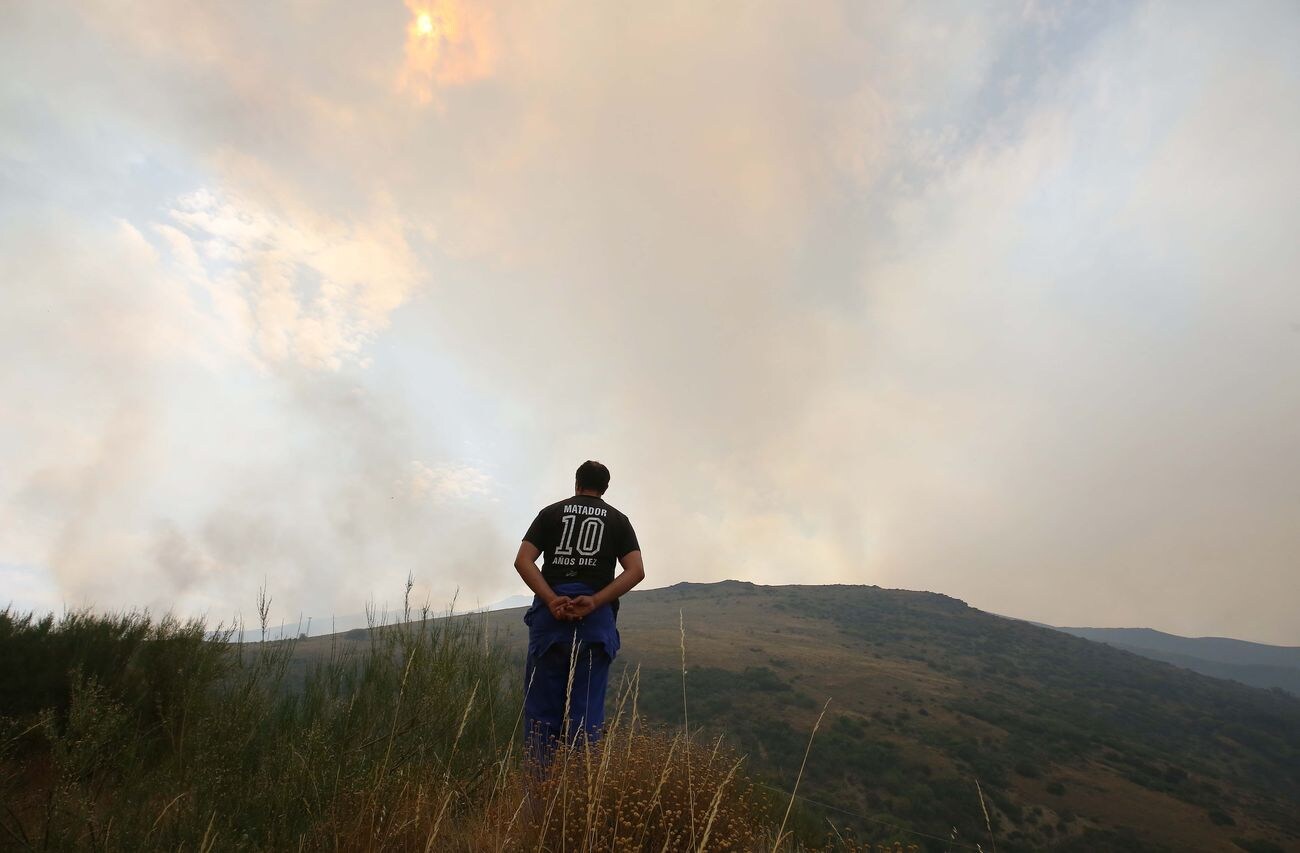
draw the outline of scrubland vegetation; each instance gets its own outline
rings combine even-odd
[[[76,613],[39,619],[5,610],[0,622],[0,848],[44,850],[706,850],[793,849],[799,845],[788,835],[777,844],[782,804],[749,783],[739,757],[721,741],[687,737],[682,729],[655,728],[637,713],[637,678],[625,679],[601,746],[558,751],[549,773],[540,776],[521,766],[522,691],[516,662],[489,635],[481,617],[426,618],[367,630],[361,640],[334,640],[326,657],[303,664],[292,641],[236,644],[233,631],[209,632],[202,623],[146,616]]]
[[[410,612],[397,624],[296,641],[233,642],[238,633],[165,618],[77,613],[44,620],[0,610],[0,850],[871,850],[996,850],[1135,851],[1218,849],[1276,853],[1300,835],[1293,807],[1300,788],[1300,699],[1198,676],[1093,643],[981,613],[944,596],[860,588],[763,588],[721,583],[640,592],[619,617],[629,644],[617,663],[606,737],[600,747],[562,750],[541,779],[521,765],[523,688],[519,612],[439,618]],[[681,637],[683,613],[692,666],[686,671]]]

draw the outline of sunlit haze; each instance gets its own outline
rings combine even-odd
[[[608,499],[636,524],[650,587],[734,578],[769,584],[867,584],[942,592],[992,612],[1060,625],[1131,626],[1300,646],[1300,6],[1293,2],[478,3],[467,0],[278,3],[19,0],[4,6],[0,56],[0,606],[130,608],[248,619],[265,584],[276,620],[327,619],[398,599],[410,574],[419,600],[470,607],[526,592],[510,561],[538,507],[571,494],[574,467],[591,457],[612,469]]]

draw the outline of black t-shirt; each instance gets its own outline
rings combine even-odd
[[[637,537],[627,516],[605,502],[602,498],[582,495],[569,498],[543,508],[532,523],[523,538],[537,547],[545,556],[542,574],[551,586],[567,582],[585,583],[598,590],[613,580],[616,560],[640,548]]]

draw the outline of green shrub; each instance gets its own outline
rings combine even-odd
[[[520,695],[512,664],[497,645],[485,641],[482,621],[461,617],[378,629],[368,644],[338,644],[291,680],[289,666],[297,641],[235,645],[226,631],[209,640],[202,625],[135,613],[124,616],[78,613],[38,620],[0,611],[0,658],[5,742],[2,799],[12,805],[0,818],[0,835],[53,850],[102,846],[109,832],[117,848],[197,847],[216,838],[225,846],[271,849],[319,846],[357,832],[381,838],[393,828],[385,806],[413,795],[429,800],[449,790],[448,811],[460,807],[508,751]]]
[[[1027,760],[1020,760],[1015,765],[1013,769],[1019,775],[1026,778],[1037,779],[1041,777],[1042,773],[1040,769],[1034,764]]]

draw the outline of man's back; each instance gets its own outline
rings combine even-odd
[[[528,652],[525,665],[525,716],[531,756],[544,766],[556,741],[580,731],[593,740],[600,738],[609,667],[621,644],[615,621],[620,597],[645,578],[638,539],[626,515],[602,500],[610,479],[607,467],[589,459],[575,471],[575,495],[541,509],[525,534],[515,560],[515,569],[537,597],[523,619],[529,627]],[[545,556],[543,570],[537,570],[536,559]],[[624,570],[615,578],[615,563],[621,564]]]
[[[543,576],[551,586],[572,582],[584,583],[596,590],[602,589],[613,580],[616,561],[640,547],[634,530],[627,516],[597,496],[577,495],[544,507],[538,514],[523,538],[544,554]]]

